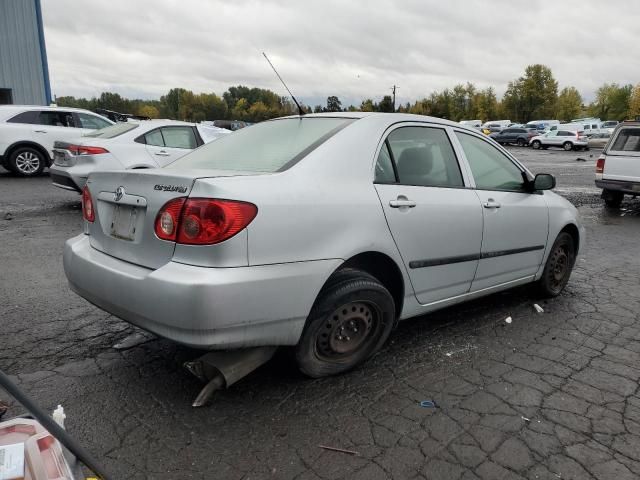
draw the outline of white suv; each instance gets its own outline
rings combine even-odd
[[[603,189],[602,197],[608,207],[619,208],[625,195],[640,196],[640,122],[625,122],[617,126],[611,138],[596,163],[596,186]]]
[[[39,174],[52,163],[54,142],[58,140],[70,140],[96,129],[105,127],[114,124],[110,120],[86,110],[71,108],[34,106],[2,105],[0,109],[0,165],[21,176],[34,176]]]

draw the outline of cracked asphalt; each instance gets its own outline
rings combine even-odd
[[[425,479],[580,479],[623,480],[640,478],[640,199],[626,200],[621,211],[606,211],[593,184],[594,159],[587,154],[513,149],[517,156],[535,172],[555,173],[559,191],[578,206],[587,227],[588,241],[564,294],[544,302],[528,287],[513,290],[401,323],[386,348],[354,373],[311,381],[297,373],[285,351],[230,389],[217,393],[211,406],[197,410],[189,407],[202,385],[182,368],[182,362],[198,357],[199,353],[144,334],[87,303],[68,289],[60,260],[64,240],[81,231],[79,195],[52,187],[48,176],[24,180],[0,171],[0,367],[48,411],[62,403],[67,413],[67,429],[98,457],[116,479]],[[9,417],[24,411],[0,391],[0,400],[10,400]],[[356,455],[320,449],[318,444],[352,450]],[[436,402],[434,408],[419,406],[424,399]],[[544,313],[534,311],[534,302],[543,307]]]

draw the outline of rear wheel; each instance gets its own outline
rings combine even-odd
[[[363,271],[352,269],[346,269],[335,273],[320,293],[312,309],[299,342],[295,349],[295,357],[301,372],[314,378],[343,373],[359,365],[381,348],[391,333],[395,320],[395,307],[393,298],[389,292],[377,279]]]
[[[622,202],[624,197],[624,193],[617,191],[603,190],[602,197],[605,201],[605,205],[610,208],[620,208]]]
[[[542,145],[540,141],[538,140],[534,140],[531,145],[535,149],[540,149]]]
[[[525,140],[522,138],[518,138],[517,141],[517,145],[520,147],[524,147],[526,144]]]
[[[9,169],[20,176],[36,176],[42,173],[45,167],[45,159],[43,154],[35,148],[25,146],[18,148],[12,152],[9,158]]]
[[[565,142],[563,145],[563,149],[566,151],[571,151],[573,148],[573,144],[570,142]]]
[[[575,262],[575,252],[576,248],[572,236],[565,232],[561,232],[556,239],[553,245],[546,263],[542,276],[538,282],[538,286],[544,296],[554,297],[560,294],[568,282]]]

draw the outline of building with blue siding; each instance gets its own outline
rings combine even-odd
[[[40,0],[0,0],[0,104],[13,104],[46,105],[51,104],[51,90],[50,85]]]

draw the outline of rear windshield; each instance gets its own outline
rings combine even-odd
[[[176,169],[205,169],[262,172],[276,172],[285,170],[291,166],[329,138],[355,120],[347,118],[312,117],[288,118],[264,122],[244,128],[195,150],[166,167]]]
[[[136,123],[117,123],[101,129],[99,129],[84,135],[86,137],[94,137],[105,138],[107,139],[116,137],[134,129],[140,126]]]
[[[619,151],[640,152],[640,127],[638,128],[625,128],[621,130],[615,140],[610,150]]]

